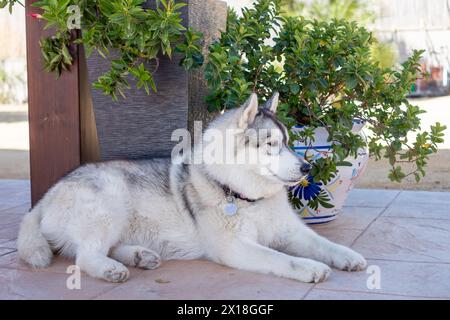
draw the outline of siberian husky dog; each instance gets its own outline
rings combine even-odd
[[[306,282],[321,282],[329,276],[332,267],[349,271],[363,270],[367,263],[361,255],[346,247],[330,242],[307,227],[293,210],[288,200],[287,188],[296,184],[306,176],[312,167],[288,147],[288,132],[275,116],[278,100],[278,93],[262,107],[258,107],[258,98],[254,93],[242,107],[227,112],[217,118],[205,131],[201,140],[193,149],[203,151],[211,147],[211,139],[207,139],[208,133],[219,132],[236,142],[225,156],[234,161],[244,154],[257,155],[259,160],[252,163],[202,161],[195,163],[170,159],[159,159],[136,161],[113,161],[82,166],[66,176],[53,186],[22,222],[18,239],[18,251],[21,258],[33,267],[42,268],[50,265],[53,251],[75,259],[80,269],[91,276],[113,282],[124,282],[130,277],[127,266],[148,269],[158,268],[162,260],[177,259],[207,259],[233,268],[274,275]],[[229,129],[233,134],[224,134]]]

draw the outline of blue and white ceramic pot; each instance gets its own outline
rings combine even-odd
[[[329,222],[335,219],[341,210],[351,190],[364,172],[368,162],[369,154],[367,146],[358,150],[358,155],[356,159],[352,156],[344,160],[353,164],[350,166],[346,166],[340,167],[335,178],[326,185],[314,182],[311,176],[306,179],[290,190],[292,196],[299,198],[304,206],[297,211],[307,224],[317,224]],[[315,131],[315,140],[311,146],[307,146],[303,142],[299,141],[294,142],[294,148],[296,153],[313,162],[319,158],[330,156],[332,151],[331,144],[328,140],[328,134],[325,128],[317,128]],[[322,192],[326,193],[334,208],[325,208],[319,205],[317,210],[307,206],[308,201],[318,196]],[[366,141],[366,137],[363,131],[364,123],[360,121],[354,121],[353,132],[361,135]],[[292,129],[298,131],[304,130],[303,126],[297,126]]]

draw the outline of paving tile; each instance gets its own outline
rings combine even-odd
[[[392,217],[415,218],[423,219],[426,218],[431,219],[435,219],[450,220],[450,205],[439,205],[427,203],[407,203],[399,202],[395,201],[382,215],[384,217]]]
[[[6,179],[2,179],[0,185],[0,191],[2,194],[9,193],[26,193],[30,194],[30,181],[28,180],[22,180],[18,179],[14,180]]]
[[[22,216],[30,211],[31,207],[32,206],[28,203],[23,203],[25,204],[22,204],[6,209],[0,211],[0,215],[22,215]]]
[[[15,223],[8,225],[4,226],[0,226],[0,239],[12,239],[17,238],[17,236],[19,229],[19,223]]]
[[[7,243],[11,241],[15,241],[15,239],[8,239],[0,238],[0,246],[5,243]]]
[[[15,251],[15,249],[9,248],[0,247],[0,259],[3,256]]]
[[[48,272],[37,272],[9,269],[0,269],[0,299],[5,299],[9,300],[16,299],[70,299],[88,299],[93,298],[117,286],[117,285],[100,280],[91,278],[82,274],[81,279],[81,290],[71,290],[67,289],[66,283],[70,274],[60,274]]]
[[[380,271],[380,285],[381,289],[368,289],[367,284],[373,276],[364,271],[360,272],[347,272],[334,270],[330,277],[327,281],[316,285],[316,289],[325,289],[341,291],[346,295],[348,291],[353,291],[371,293],[409,296],[429,298],[450,298],[450,265],[441,263],[421,263],[378,260],[368,260],[369,266],[378,266]]]
[[[22,205],[11,208],[0,211],[0,230],[5,229],[11,226],[12,226],[14,229],[15,225],[19,225],[23,218],[23,217],[28,210],[29,206],[27,205]],[[5,238],[3,237],[0,236],[0,238]],[[3,233],[5,232],[7,231],[3,231]]]
[[[319,234],[323,236],[329,240],[345,246],[350,246],[355,240],[362,232],[362,230],[352,229],[338,228],[334,228],[331,226],[319,225],[321,226],[314,226],[313,229]]]
[[[337,217],[336,219],[326,224],[318,225],[316,226],[326,226],[332,228],[338,228],[355,229],[362,230],[366,228],[370,223],[380,215],[384,208],[360,207],[344,207],[341,213]]]
[[[71,265],[75,264],[74,259],[67,259],[58,255],[56,255],[53,257],[51,265],[47,268],[39,269],[34,269],[32,268],[24,262],[20,260],[17,252],[13,252],[9,254],[0,257],[0,268],[14,269],[28,271],[44,272],[61,273],[66,273],[67,268]]]
[[[340,291],[320,289],[315,288],[311,290],[305,298],[305,300],[419,300],[426,299],[428,298],[405,296],[400,295],[384,294],[376,293],[360,292]]]
[[[0,180],[0,211],[2,211],[23,204],[30,204],[30,184],[28,180]]]
[[[0,200],[0,212],[3,211],[11,209],[19,205],[26,204],[29,202],[21,196],[22,197],[17,197],[11,198],[7,200]]]
[[[17,250],[16,252],[12,251],[11,253],[4,255],[0,256],[0,274],[1,272],[1,268],[18,269],[30,270],[32,269],[22,263],[18,257]]]
[[[22,219],[22,215],[3,214],[0,213],[0,229],[4,228],[10,225],[18,224],[20,223]]]
[[[30,201],[28,197],[29,196],[20,195],[14,194],[16,195],[10,195],[6,198],[4,199],[0,199],[0,212],[4,212],[4,211],[13,209],[14,208],[21,205],[26,205],[30,206]]]
[[[435,206],[445,206],[450,207],[450,192],[439,192],[417,191],[402,191],[395,201],[396,204],[404,204],[408,205],[417,204],[431,204]]]
[[[50,268],[34,270],[19,260],[16,249],[16,240],[21,217],[30,209],[29,180],[1,180],[0,188],[0,299],[86,299],[90,298],[107,299],[300,299],[306,296],[306,299],[384,299],[437,298],[450,299],[450,193],[441,193],[353,189],[340,217],[329,224],[312,226],[318,233],[335,242],[352,247],[369,259],[369,264],[379,266],[381,271],[381,290],[371,290],[367,289],[367,280],[370,275],[365,272],[351,273],[334,270],[329,280],[316,286],[278,277],[236,270],[205,261],[167,261],[158,270],[144,271],[131,268],[132,277],[129,281],[120,285],[109,283],[82,275],[82,290],[70,290],[66,289],[67,267],[73,264],[73,260],[55,256]]]
[[[17,191],[28,190],[30,189],[30,180],[22,179],[1,179],[0,187],[0,191],[7,190]]]
[[[160,268],[143,272],[138,276],[98,297],[98,299],[198,299],[203,300],[216,299],[301,299],[312,286],[311,284],[305,284],[297,281],[270,276],[236,270],[205,261],[166,261]]]
[[[4,241],[0,240],[0,248],[5,248],[10,249],[17,250],[17,245],[16,240],[8,240]]]
[[[450,221],[443,220],[410,219],[404,218],[379,218],[357,239],[353,246],[353,248],[368,258],[409,261],[426,262],[443,262],[450,263]]]
[[[357,207],[344,207],[343,212],[338,216],[336,220],[326,224],[310,225],[311,228],[321,235],[332,241],[343,245],[350,246],[368,225],[377,218],[384,209],[385,208]]]
[[[345,206],[350,207],[366,207],[385,208],[399,195],[400,191],[396,190],[391,190],[369,189],[353,189],[350,193],[349,197],[345,203]]]

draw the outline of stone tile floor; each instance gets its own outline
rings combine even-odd
[[[334,270],[328,281],[316,285],[300,283],[292,280],[240,271],[203,261],[168,261],[155,271],[131,270],[131,280],[122,284],[112,284],[81,275],[81,290],[70,290],[65,286],[70,275],[65,270],[74,262],[56,258],[50,268],[43,270],[31,270],[17,259],[16,245],[15,241],[21,217],[29,210],[29,182],[25,180],[0,180],[0,299],[328,299],[450,299],[450,193],[374,190],[353,190],[341,216],[334,222],[313,227],[316,231],[332,240],[356,249],[366,257],[370,265],[369,271],[379,274],[379,288],[372,288],[374,275],[366,272],[350,273]]]

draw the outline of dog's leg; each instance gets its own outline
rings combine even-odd
[[[227,244],[225,248],[221,248],[219,255],[214,260],[218,262],[237,269],[276,275],[282,277],[290,278],[304,282],[316,282],[324,281],[328,276],[331,270],[328,266],[322,263],[308,259],[290,256],[259,244],[250,240],[236,240]]]
[[[119,245],[111,250],[111,257],[119,261],[128,266],[137,267],[145,269],[155,269],[159,267],[161,263],[161,259],[158,253],[144,247],[133,245]]]
[[[81,249],[77,252],[76,259],[76,263],[80,268],[84,272],[93,277],[103,279],[112,282],[123,282],[127,280],[129,276],[129,272],[127,268],[121,263],[108,257],[100,252],[89,249]]]
[[[282,230],[280,236],[284,241],[285,252],[296,256],[305,257],[320,261],[341,270],[354,271],[359,271],[365,269],[367,262],[360,254],[344,246],[334,243],[319,235],[300,221],[296,217],[289,222],[288,230]]]

